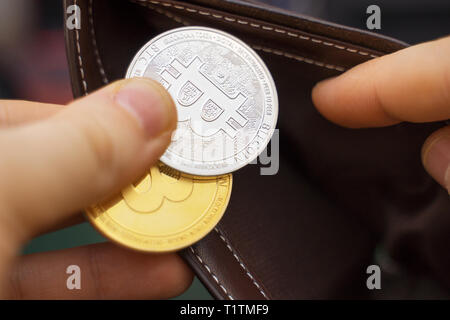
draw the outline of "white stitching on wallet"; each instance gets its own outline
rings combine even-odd
[[[269,299],[268,297],[262,288],[258,283],[245,265],[239,257],[236,252],[232,247],[228,240],[227,240],[223,234],[218,228],[214,228],[214,229],[218,234],[220,238],[225,244],[228,249],[232,254],[246,274],[257,288],[261,294],[265,299]]]
[[[88,10],[89,16],[90,32],[93,46],[94,50],[94,54],[96,58],[96,61],[103,83],[106,84],[108,83],[108,79],[105,72],[100,56],[97,45],[93,19],[93,0],[89,0],[89,6]]]
[[[169,18],[177,22],[186,26],[187,26],[190,24],[177,16],[165,10],[161,9],[162,8],[151,7],[147,5],[148,8],[155,10],[159,13],[164,15]],[[141,3],[140,5],[142,5]],[[180,5],[179,7],[181,7]]]
[[[339,71],[345,71],[345,69],[341,67],[316,61],[292,54],[279,50],[254,45],[253,48],[259,50],[288,58],[322,67]],[[267,295],[240,258],[229,242],[221,232],[216,227],[215,230],[228,249],[249,278],[264,298],[269,299]],[[195,251],[192,246],[190,249],[196,258],[211,276],[217,284],[230,299],[234,301],[234,299],[224,286],[220,282],[216,275],[212,272],[210,268]],[[166,16],[184,25],[189,25],[189,23],[174,15],[166,11],[159,8],[154,8],[148,5],[147,6],[148,8],[156,10],[157,12]],[[244,24],[248,24],[249,22],[242,20],[237,20],[237,23]],[[275,32],[282,33],[287,32],[280,29],[275,29]],[[173,6],[178,9],[185,9],[181,6]],[[148,1],[154,4],[158,1]],[[147,1],[145,0],[135,0],[140,2]],[[206,15],[206,11],[199,14]],[[192,9],[194,13],[197,10]]]
[[[256,281],[250,272],[237,255],[229,243],[217,228],[214,229],[218,234],[220,238],[225,244],[239,264],[244,270],[247,276],[248,276],[264,298],[268,299],[266,294],[261,287]],[[217,284],[231,300],[235,299],[229,294],[227,290],[220,282],[216,275],[212,273],[210,268],[195,251],[191,246],[190,250],[211,276]],[[164,15],[184,25],[189,25],[189,23],[174,15],[166,11],[159,8],[154,8],[147,6],[148,7],[155,10],[159,13]]]
[[[148,0],[134,0],[140,2],[149,2],[156,5],[160,5],[199,14],[225,20],[231,22],[235,22],[244,25],[249,25],[252,27],[283,34],[293,37],[297,37],[304,40],[310,40],[316,43],[321,43],[327,46],[332,46],[341,49],[345,49],[352,53],[357,53],[363,55],[368,55],[367,52],[358,51],[355,49],[347,48],[328,42],[324,42],[318,39],[314,39],[287,31],[282,29],[265,26],[240,19],[236,19],[229,17],[189,8],[179,5],[175,5],[158,1]],[[344,68],[329,64],[327,64],[279,50],[258,46],[253,46],[254,49],[259,50],[310,64],[340,71],[345,71]],[[268,300],[267,295],[244,264],[223,234],[216,227],[215,230],[228,249],[263,297]],[[104,83],[108,82],[100,57],[96,41],[92,11],[92,0],[89,0],[89,19],[91,26],[91,33],[97,64]],[[206,270],[221,289],[230,300],[235,300],[232,296],[209,267],[196,252],[191,246],[190,248],[191,252]],[[80,44],[79,39],[79,31],[75,29],[76,34],[77,50],[79,66],[84,91],[87,95],[87,83],[85,79],[85,74],[82,61]],[[189,23],[167,11],[157,8],[152,8],[158,12],[179,23],[185,25],[189,25]],[[378,57],[374,55],[369,55],[372,57]],[[75,6],[77,1],[74,1]]]
[[[310,59],[297,55],[288,53],[283,51],[255,45],[251,45],[253,49],[262,51],[268,53],[270,53],[299,61],[325,68],[335,70],[342,72],[344,72],[346,69],[342,67],[330,64],[328,64]]]
[[[85,79],[85,74],[83,66],[83,63],[81,55],[80,40],[79,42],[80,37],[79,35],[79,31],[76,27],[75,29],[76,45],[77,57],[81,79],[84,91],[84,95],[87,95],[87,83]],[[74,5],[77,5],[77,0],[74,0]]]
[[[331,64],[329,64],[310,59],[283,51],[266,47],[257,46],[256,44],[252,46],[255,50],[259,50],[264,52],[273,54],[295,60],[299,62],[303,62],[328,69],[335,70],[342,72],[346,70],[345,68]],[[155,10],[159,13],[164,15],[172,19],[177,22],[186,26],[190,25],[190,23],[184,20],[179,17],[174,15],[167,11],[160,8],[155,7],[148,4],[138,3],[143,1],[141,0],[130,0],[130,1],[146,7],[150,9]],[[244,24],[249,23],[239,20],[238,19],[238,23]]]
[[[380,56],[352,48],[347,47],[330,42],[326,42],[322,40],[309,37],[305,36],[295,33],[289,32],[280,28],[275,28],[270,26],[257,24],[241,19],[237,19],[230,17],[214,14],[203,10],[199,10],[169,3],[161,1],[151,0],[130,0],[134,2],[136,1],[141,3],[148,2],[155,5],[161,5],[165,7],[172,7],[179,10],[184,10],[193,13],[195,13],[206,16],[211,16],[218,19],[222,19],[230,22],[234,22],[252,26],[250,27],[259,28],[268,31],[285,34],[289,36],[299,38],[303,40],[310,41],[327,46],[331,46],[335,48],[364,56],[369,56],[372,58],[376,58]]]
[[[211,276],[217,284],[223,291],[230,300],[234,300],[233,296],[229,293],[227,289],[221,284],[217,276],[212,272],[210,268],[195,251],[191,246],[190,250]],[[87,93],[87,82],[85,81],[84,72],[81,55],[78,30],[76,28],[77,50],[79,63],[80,71],[82,78],[83,87],[86,95]],[[162,12],[162,9],[160,13],[161,13],[174,20],[180,23],[184,24],[182,20],[168,12]],[[99,60],[100,63],[98,65],[101,69],[101,61]],[[93,27],[93,21],[91,21],[92,29]],[[75,5],[77,0],[73,0]],[[93,34],[95,40],[95,33],[90,33]],[[92,4],[92,0],[90,0],[90,5]],[[101,57],[98,55],[98,60]],[[90,15],[92,12],[90,10]]]
[[[340,46],[330,43],[296,34],[280,29],[267,26],[263,26],[243,20],[237,20],[233,18],[202,11],[168,3],[158,1],[146,0],[134,0],[141,2],[149,2],[157,5],[161,5],[191,12],[220,19],[245,25],[249,25],[253,27],[284,34],[294,37],[298,37],[305,40],[310,40],[316,43],[322,43],[325,45],[331,45],[339,49],[346,49],[350,52],[356,52],[362,55],[368,55],[368,53]],[[253,46],[254,49],[293,59],[318,66],[340,71],[344,71],[344,68],[316,61],[282,51],[265,47]],[[258,283],[219,229],[215,228],[215,230],[233,256],[264,298],[268,299],[268,297],[262,288]],[[92,8],[92,4],[93,0],[89,0],[89,20],[91,27],[90,31],[98,68],[104,83],[108,83],[105,71],[102,64],[96,41],[93,19]],[[207,271],[230,300],[235,299],[221,283],[216,275],[212,272],[210,268],[195,251],[191,246],[190,249],[196,258]],[[75,29],[79,70],[81,75],[83,87],[85,95],[87,94],[87,84],[84,71],[79,38],[79,30]],[[154,8],[158,13],[163,14],[169,18],[177,22],[186,25],[190,24],[169,12],[158,8]],[[77,0],[74,0],[74,4],[77,5]],[[378,57],[374,55],[369,55],[372,57]]]
[[[219,287],[220,287],[230,300],[234,300],[233,296],[229,293],[227,289],[222,285],[216,275],[212,272],[210,268],[203,260],[195,251],[193,248],[194,247],[191,247],[189,248],[194,255],[197,259],[203,266],[212,277]]]

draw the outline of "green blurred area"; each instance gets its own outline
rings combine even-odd
[[[43,235],[34,239],[24,248],[23,253],[26,254],[36,253],[45,251],[58,250],[95,243],[103,242],[107,241],[104,237],[97,232],[88,222],[54,232]],[[187,300],[196,299],[203,300],[212,299],[212,297],[197,278],[195,278],[193,283],[189,289],[183,294],[174,299],[189,299]],[[61,270],[61,272],[65,272],[65,270]]]

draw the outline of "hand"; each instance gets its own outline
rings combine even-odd
[[[192,272],[176,254],[142,254],[123,249],[109,243],[93,245],[65,250],[22,256],[16,255],[24,243],[37,234],[74,222],[75,213],[115,192],[136,179],[159,159],[170,141],[171,133],[176,127],[176,110],[168,93],[157,83],[147,79],[134,79],[118,81],[71,103],[67,107],[23,101],[0,101],[0,296],[4,298],[50,299],[57,298],[63,299],[80,298],[136,299],[167,298],[179,294],[189,286],[192,280]],[[82,281],[81,290],[68,290],[66,286],[66,269],[71,263],[81,267]]]
[[[450,119],[450,37],[414,46],[364,63],[335,78],[320,82],[313,90],[312,95],[313,101],[319,111],[330,120],[336,123],[350,128],[373,127],[392,125],[403,121],[416,122],[426,122]],[[433,133],[427,140],[422,149],[422,160],[426,169],[433,178],[450,192],[450,125]]]

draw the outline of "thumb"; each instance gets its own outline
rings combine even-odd
[[[6,226],[12,237],[19,237],[19,241],[23,241],[39,231],[100,200],[111,193],[118,192],[122,187],[138,178],[146,169],[155,164],[170,142],[171,133],[176,127],[176,110],[169,94],[157,83],[149,79],[139,78],[118,81],[72,103],[66,108],[46,120],[29,125],[0,131],[0,219],[0,227]]]
[[[450,193],[450,126],[447,126],[433,133],[426,141],[422,149],[422,159],[424,166],[430,175]]]

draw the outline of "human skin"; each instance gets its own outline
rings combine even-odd
[[[0,100],[0,297],[8,299],[162,299],[178,295],[190,286],[193,275],[187,265],[175,253],[153,255],[130,251],[109,243],[96,244],[64,250],[21,256],[19,252],[22,246],[36,235],[81,221],[81,216],[77,212],[119,190],[136,179],[148,168],[155,164],[170,142],[171,133],[176,127],[177,120],[175,106],[168,93],[157,83],[148,79],[129,79],[115,82],[89,95],[76,100],[66,106],[46,104],[24,101]],[[71,263],[80,266],[82,277],[81,290],[68,290],[66,286],[66,269]]]
[[[357,66],[337,77],[325,80],[317,84],[312,91],[312,99],[319,112],[330,121],[349,128],[379,127],[393,125],[404,121],[418,123],[445,120],[450,119],[450,37],[440,39],[413,46],[399,51],[367,62]],[[445,126],[432,134],[424,143],[422,150],[422,160],[425,168],[435,180],[450,192],[450,126]]]
[[[0,212],[0,294],[2,298],[61,299],[81,298],[138,299],[165,298],[177,295],[186,289],[192,281],[192,272],[176,254],[148,255],[129,251],[110,244],[98,244],[65,250],[22,256],[18,255],[20,248],[31,238],[43,232],[81,221],[76,212],[118,190],[138,178],[145,169],[155,164],[170,142],[170,136],[176,125],[176,113],[172,100],[165,90],[153,81],[144,79],[119,81],[64,106],[53,105],[22,101],[0,101]],[[313,89],[312,98],[318,110],[331,121],[350,128],[374,127],[392,125],[403,121],[422,122],[450,119],[450,37],[442,39],[414,46],[360,65],[335,78],[323,81]],[[432,134],[424,143],[422,157],[426,170],[445,188],[450,190],[450,127],[446,126]],[[67,290],[65,269],[69,261],[81,266],[84,277],[82,290]]]

